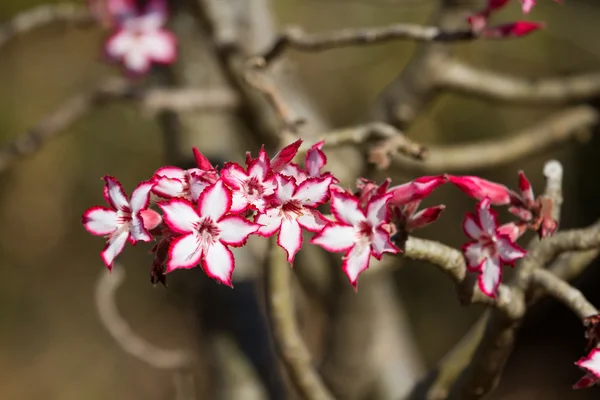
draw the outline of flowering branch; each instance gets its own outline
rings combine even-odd
[[[124,100],[137,101],[147,112],[154,113],[165,110],[184,109],[218,109],[234,107],[237,105],[237,98],[228,91],[219,89],[212,90],[192,89],[179,90],[175,89],[145,89],[123,80],[117,79],[108,79],[91,90],[68,99],[54,111],[46,116],[27,132],[18,136],[13,142],[6,145],[0,149],[0,172],[6,169],[11,164],[21,158],[32,154],[39,149],[48,141],[65,132],[71,125],[94,109],[111,101]]]
[[[291,270],[283,253],[281,253],[273,241],[270,251],[270,257],[265,266],[265,286],[267,305],[269,313],[272,333],[278,351],[286,367],[292,382],[302,397],[308,400],[333,400],[334,398],[330,393],[313,365],[312,358],[301,337],[296,322],[291,283],[292,275]]]
[[[591,107],[582,105],[559,112],[545,120],[516,134],[498,139],[444,146],[427,146],[427,157],[421,161],[416,161],[400,154],[392,159],[395,166],[417,171],[421,173],[432,174],[452,171],[457,172],[501,166],[533,155],[542,153],[569,140],[578,139],[585,129],[598,123],[599,119],[598,112]]]
[[[585,297],[580,291],[552,273],[546,270],[539,269],[532,272],[530,278],[533,286],[539,288],[559,301],[564,304],[574,312],[582,320],[592,315],[597,315],[599,312]]]

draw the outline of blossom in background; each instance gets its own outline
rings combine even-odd
[[[199,199],[197,207],[185,199],[173,199],[168,201],[160,202],[159,207],[164,211],[164,220],[171,230],[179,235],[174,238],[170,245],[166,273],[182,268],[187,269],[192,268],[201,263],[206,274],[224,284],[231,286],[231,279],[235,264],[234,257],[228,246],[238,247],[244,245],[249,235],[257,231],[259,226],[242,217],[235,215],[228,215],[232,202],[232,192],[219,180],[204,190]]]
[[[128,239],[132,244],[138,241],[148,241],[152,239],[148,231],[159,225],[162,219],[160,215],[152,210],[148,209],[150,192],[154,184],[151,180],[140,183],[132,193],[130,201],[126,196],[120,183],[113,177],[105,176],[104,198],[111,207],[96,206],[89,209],[85,212],[82,219],[85,229],[93,235],[102,236],[107,236],[107,244],[100,254],[107,268],[111,269],[115,258],[123,249]]]
[[[490,209],[491,201],[487,197],[478,203],[476,213],[468,213],[463,223],[463,229],[465,233],[472,241],[462,247],[467,264],[467,268],[471,271],[479,273],[478,281],[481,291],[491,297],[495,297],[497,289],[501,281],[503,264],[514,266],[515,261],[525,256],[526,252],[512,240],[510,236],[498,228],[496,211]]]
[[[371,255],[379,260],[384,253],[397,254],[400,250],[390,242],[390,233],[381,227],[389,221],[387,204],[393,194],[375,196],[370,199],[364,209],[360,206],[358,198],[348,193],[332,189],[331,198],[331,211],[336,220],[327,226],[310,241],[320,246],[331,252],[345,252],[342,267],[352,286],[356,289],[359,275],[368,268]]]
[[[141,75],[147,72],[153,63],[162,64],[170,64],[175,61],[177,54],[177,39],[173,33],[163,28],[167,20],[166,0],[150,0],[144,8],[131,1],[126,2],[121,13],[126,17],[120,17],[114,32],[107,40],[105,44],[105,52],[109,58],[121,62],[128,72],[134,75]]]
[[[595,385],[600,382],[600,349],[594,347],[587,356],[582,358],[575,363],[575,364],[587,373],[577,382],[573,386],[574,389],[578,389],[587,388]]]

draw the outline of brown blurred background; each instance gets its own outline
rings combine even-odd
[[[102,203],[101,178],[105,173],[119,177],[128,192],[164,162],[160,127],[129,104],[115,104],[99,108],[35,154],[0,175],[0,256],[3,279],[0,288],[0,399],[13,400],[173,399],[172,374],[152,368],[123,352],[101,326],[93,302],[94,286],[104,268],[98,255],[103,241],[86,233],[79,220],[86,207]],[[82,29],[55,23],[12,41],[0,50],[0,142],[5,143],[19,135],[67,98],[94,86],[103,77],[120,73],[117,69],[101,64],[100,47],[104,33],[99,29]],[[548,29],[519,40],[461,44],[461,56],[478,66],[535,77],[600,68],[600,5],[594,0],[564,0],[564,6],[541,0],[529,18],[547,22]],[[507,367],[503,380],[493,399],[597,399],[600,388],[574,393],[570,387],[581,374],[573,364],[583,353],[583,331],[578,320],[553,301],[544,301],[534,308],[523,327],[519,344]],[[398,43],[307,54],[290,53],[294,65],[317,102],[336,126],[353,125],[412,55],[413,43]],[[195,348],[199,339],[194,312],[169,289],[149,285],[147,246],[128,247],[120,259],[127,269],[127,280],[118,293],[119,308],[135,331],[163,348]],[[452,283],[430,265],[407,264],[396,275],[426,363],[433,366],[463,334],[481,311],[478,307],[464,308],[457,303]],[[410,129],[409,136],[424,143],[448,143],[508,135],[556,111],[548,108],[498,106],[445,93]],[[435,0],[274,0],[274,5],[281,24],[296,24],[312,31],[428,20]],[[539,192],[543,185],[541,169],[544,161],[553,156],[564,162],[566,174],[563,227],[584,226],[599,216],[600,193],[597,176],[599,141],[593,140],[584,146],[570,145],[559,151],[495,170],[473,171],[482,176],[515,186],[517,169],[524,169]],[[418,234],[458,246],[464,241],[459,221],[474,204],[449,186],[438,190],[427,203],[448,205],[442,220]],[[576,282],[594,304],[600,305],[600,272],[594,265]],[[0,4],[0,22],[20,11],[45,2],[32,0],[3,0]],[[521,18],[516,5],[497,16],[509,20]],[[198,387],[199,398],[210,399]]]

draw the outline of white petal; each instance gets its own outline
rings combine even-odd
[[[209,247],[202,261],[203,267],[207,275],[231,287],[231,277],[235,266],[234,262],[235,262],[233,255],[229,249],[223,244],[218,241]]]
[[[276,195],[279,202],[283,203],[292,199],[293,194],[296,189],[296,185],[293,178],[287,178],[280,175],[276,175],[277,183]]]
[[[342,222],[355,226],[361,222],[366,220],[366,216],[359,207],[359,202],[357,198],[349,194],[336,191],[332,191],[331,210],[335,217]]]
[[[600,350],[595,349],[591,351],[588,357],[581,360],[577,363],[577,365],[593,373],[596,377],[600,377]]]
[[[342,266],[343,270],[352,284],[356,289],[358,277],[362,272],[368,268],[371,254],[371,247],[363,245],[364,246],[355,245],[344,258]]]
[[[155,183],[148,181],[144,181],[137,186],[132,193],[130,203],[132,213],[135,214],[144,209],[148,207],[149,201],[150,192]]]
[[[163,30],[157,30],[144,34],[141,39],[141,46],[144,46],[144,50],[149,58],[155,61],[163,63],[170,63],[174,61],[176,54],[176,43],[174,38],[171,33]]]
[[[489,207],[489,200],[484,200],[480,202],[480,205],[477,210],[478,219],[481,226],[482,230],[490,235],[494,235],[497,225],[496,217],[492,210]]]
[[[311,243],[316,244],[331,252],[339,252],[346,251],[355,244],[357,237],[357,233],[354,227],[342,225],[331,225],[333,226],[328,226],[323,229],[320,234],[316,235],[311,241]]]
[[[157,180],[153,190],[153,192],[162,197],[168,198],[177,197],[183,197],[185,193],[184,188],[183,182],[178,179],[165,177],[161,177]]]
[[[287,254],[287,258],[288,262],[293,263],[294,257],[297,252],[300,248],[302,244],[302,234],[301,229],[297,222],[293,219],[284,218],[282,221],[277,243],[281,247],[286,250]]]
[[[123,63],[128,70],[138,73],[142,73],[146,71],[150,68],[151,62],[148,56],[145,52],[143,47],[139,47],[139,45],[135,45],[125,54],[123,59]]]
[[[480,227],[471,214],[467,214],[463,223],[463,229],[465,233],[468,237],[472,239],[477,240],[481,237],[482,231]]]
[[[483,261],[485,257],[482,244],[479,242],[470,242],[463,246],[463,252],[467,262],[467,268],[472,271],[479,270],[480,266]]]
[[[276,232],[280,228],[282,221],[282,217],[279,208],[273,208],[272,209],[268,209],[266,213],[258,215],[258,216],[255,220],[256,224],[262,225],[256,233],[262,236],[270,236]]]
[[[129,209],[129,203],[121,185],[114,177],[105,176],[104,179],[106,183],[104,190],[104,196],[108,203],[112,205],[115,209],[119,210],[128,211]]]
[[[174,199],[167,202],[163,202],[159,203],[159,207],[164,211],[164,220],[171,229],[179,233],[187,233],[195,231],[195,225],[200,221],[200,217],[192,205],[187,200],[179,199]]]
[[[214,221],[218,221],[225,213],[229,211],[232,203],[231,191],[225,187],[222,180],[219,180],[212,185],[206,188],[202,193],[199,200],[199,207],[200,215],[204,217],[206,216],[211,217]]]
[[[378,227],[388,219],[388,213],[387,204],[391,196],[389,193],[388,195],[375,197],[370,200],[367,206],[367,219],[374,227]]]
[[[390,237],[389,233],[380,228],[375,228],[371,241],[372,250],[375,256],[379,258],[381,257],[383,253],[388,253],[395,254],[399,251],[390,241]]]
[[[222,219],[218,224],[220,230],[219,239],[220,240],[229,245],[239,246],[244,244],[250,234],[256,232],[259,226],[251,222],[244,218],[237,216],[230,216]]]
[[[105,48],[108,55],[114,58],[120,58],[126,55],[135,45],[136,39],[132,32],[126,29],[124,29],[119,31],[110,37],[106,43]]]
[[[199,198],[202,193],[210,184],[210,183],[195,174],[191,174],[189,181],[189,190],[192,201],[197,202]]]
[[[104,261],[106,266],[110,269],[115,259],[122,251],[124,247],[129,236],[129,231],[124,229],[114,233],[109,238],[106,246],[101,253],[101,256]]]
[[[89,209],[84,213],[82,221],[86,230],[94,235],[103,236],[113,232],[118,228],[117,219],[117,212],[107,208],[98,206]]]
[[[321,168],[323,168],[327,161],[325,155],[321,149],[322,143],[314,146],[309,149],[306,156],[306,161],[305,163],[307,171],[310,176],[319,176]]]
[[[248,168],[248,175],[251,176],[256,177],[259,181],[263,181],[267,175],[269,171],[269,167],[266,161],[259,158],[252,161]]]
[[[187,269],[192,268],[199,264],[202,254],[202,249],[199,236],[195,233],[180,236],[174,239],[170,246],[166,272],[169,272],[173,270],[182,268]]]
[[[241,166],[236,163],[227,163],[225,167],[220,171],[221,176],[225,183],[233,189],[240,189],[244,184],[248,178],[248,176]]]
[[[480,274],[479,279],[479,285],[482,292],[491,297],[495,297],[497,289],[500,283],[502,275],[502,271],[501,266],[499,259],[492,257],[487,257],[482,265]]]
[[[514,243],[513,243],[508,239],[504,237],[499,237],[497,243],[499,255],[502,261],[507,263],[511,263],[518,259],[523,258],[526,254],[526,252]]]
[[[296,184],[300,184],[305,181],[308,177],[308,176],[305,172],[301,170],[299,166],[295,164],[287,164],[280,173],[283,175],[293,178]]]
[[[168,167],[163,167],[157,170],[154,174],[156,176],[178,179],[178,180],[183,181],[186,179],[187,173],[186,171],[178,167],[166,166]]]
[[[237,213],[246,210],[248,206],[248,202],[246,197],[239,191],[234,191],[232,195],[232,200],[231,211]]]
[[[315,206],[325,201],[329,193],[329,188],[332,182],[331,176],[324,179],[316,178],[309,178],[300,184],[293,195],[294,199],[301,201],[303,205],[311,206]]]
[[[309,209],[305,209],[303,215],[300,215],[296,220],[301,226],[308,230],[312,232],[319,232],[329,223],[317,212]]]
[[[152,238],[147,230],[144,226],[143,220],[140,214],[134,215],[132,217],[130,229],[131,239],[133,243],[140,241],[148,242],[152,240]]]

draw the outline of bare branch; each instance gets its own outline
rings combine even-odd
[[[269,49],[257,57],[263,60],[267,64],[279,57],[289,48],[309,52],[317,52],[337,48],[352,46],[368,45],[396,40],[409,40],[425,42],[446,42],[474,40],[477,36],[469,29],[446,31],[434,26],[426,26],[405,23],[403,24],[396,24],[384,27],[377,27],[346,29],[330,32],[308,34],[298,27],[290,27],[281,32]]]
[[[532,272],[530,278],[533,285],[542,289],[548,294],[564,304],[574,312],[581,320],[591,315],[597,315],[599,312],[585,297],[580,291],[547,270],[539,269]]]
[[[570,103],[592,99],[600,95],[600,72],[593,72],[561,77],[532,79],[519,77],[481,69],[458,60],[449,60],[439,71],[437,78],[437,84],[439,88],[455,91],[497,102],[506,102],[512,105],[525,104],[561,104]]]
[[[46,25],[57,22],[70,22],[80,24],[88,23],[94,21],[86,8],[75,4],[64,3],[62,4],[48,4],[38,6],[20,13],[4,24],[0,25],[0,48],[12,39],[20,34],[24,34]]]
[[[222,108],[233,107],[237,105],[237,97],[225,90],[205,91],[201,89],[187,89],[182,91],[171,89],[156,89],[144,90],[126,81],[118,79],[109,79],[87,92],[75,96],[65,102],[57,109],[45,117],[35,126],[25,133],[20,135],[12,142],[0,149],[0,172],[8,168],[10,164],[25,156],[31,155],[49,141],[62,133],[75,122],[97,107],[116,100],[130,100],[137,101],[150,112],[156,112],[163,109],[177,109],[181,107],[185,109],[212,108]]]
[[[298,330],[294,309],[294,301],[291,288],[292,273],[284,254],[273,242],[270,251],[270,257],[265,267],[265,285],[267,305],[275,344],[294,385],[303,398],[309,400],[334,400],[322,381],[313,364],[312,358]]]
[[[541,122],[514,135],[498,139],[445,146],[427,146],[427,157],[422,162],[400,155],[393,158],[394,164],[402,168],[414,170],[421,173],[432,174],[448,172],[470,171],[480,168],[488,168],[500,166],[546,151],[573,139],[580,139],[587,128],[598,123],[599,119],[598,112],[591,107],[581,105],[558,113]]]

